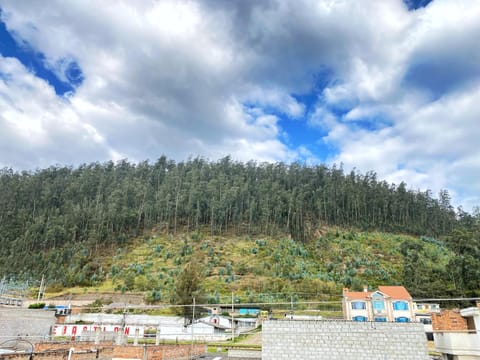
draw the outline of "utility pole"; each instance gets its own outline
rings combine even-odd
[[[232,339],[232,343],[234,342],[235,336],[234,316],[234,293],[232,290],[232,300],[231,317],[231,323]]]
[[[291,295],[291,319],[293,319],[294,308],[293,305],[293,295]]]
[[[40,302],[40,300],[43,300],[45,292],[45,282],[44,275],[42,275],[41,283],[40,286],[37,299],[37,302]]]
[[[193,298],[193,303],[192,314],[191,333],[191,343],[190,358],[194,359],[193,358],[194,356],[193,353],[194,335],[194,331],[195,313],[195,307],[196,301],[194,296]]]

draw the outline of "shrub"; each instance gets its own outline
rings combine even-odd
[[[28,306],[29,309],[41,309],[45,308],[46,303],[40,302],[42,303],[33,303]]]

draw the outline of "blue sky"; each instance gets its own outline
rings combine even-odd
[[[475,181],[480,174],[479,136],[480,52],[476,39],[480,38],[480,2],[468,0],[373,0],[351,1],[312,0],[216,1],[207,0],[175,1],[70,1],[50,0],[47,7],[43,2],[24,0],[13,1],[0,0],[0,166],[20,170],[127,158],[132,161],[155,160],[163,154],[179,161],[196,155],[213,160],[228,155],[242,161],[250,160],[342,164],[345,170],[376,171],[380,178],[397,184],[404,180],[413,189],[449,190],[456,204],[471,209],[480,203],[480,183]]]

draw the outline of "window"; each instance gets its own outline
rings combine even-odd
[[[406,323],[410,322],[410,319],[406,317],[399,317],[395,318],[395,321],[401,323]]]
[[[386,317],[375,317],[374,320],[376,322],[385,322],[387,321]]]
[[[404,301],[397,301],[393,303],[393,309],[396,310],[408,310],[408,303]]]
[[[356,316],[351,320],[361,322],[366,322],[367,320],[368,319],[364,316]]]
[[[365,309],[366,309],[366,303],[362,301],[356,301],[351,303],[352,309],[356,310]]]
[[[471,317],[466,317],[467,323],[467,329],[471,332],[476,332],[475,321],[474,323],[474,318],[470,316]]]
[[[385,304],[383,300],[374,300],[373,302],[373,306],[374,310],[384,310],[385,308]]]

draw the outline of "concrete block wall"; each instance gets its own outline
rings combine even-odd
[[[309,321],[269,320],[262,323],[262,360],[290,360],[294,359],[311,360],[325,359],[334,360],[354,359],[359,360],[429,360],[423,324],[417,323],[384,323],[340,321]]]
[[[26,339],[34,342],[42,339],[49,335],[51,327],[55,324],[55,313],[52,311],[27,309],[11,308],[4,308],[0,307],[0,342],[15,338],[19,335]]]
[[[246,359],[250,360],[257,359],[261,359],[262,357],[262,352],[259,350],[236,349],[235,349],[229,349],[228,352],[228,359],[239,359],[246,360]]]

